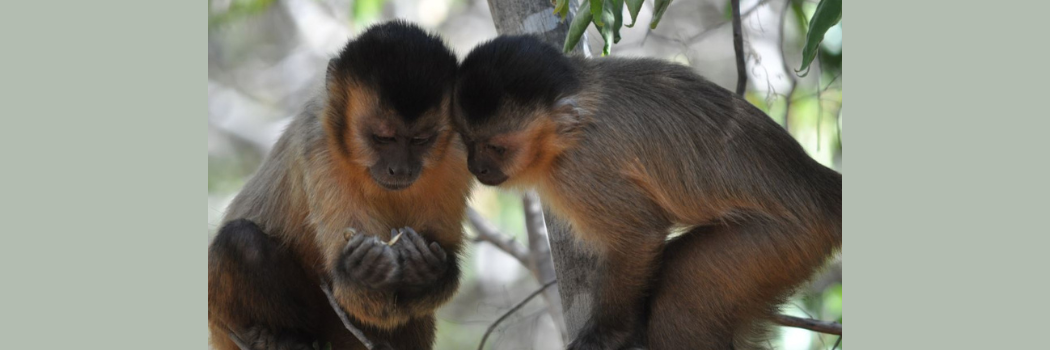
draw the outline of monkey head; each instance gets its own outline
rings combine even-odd
[[[350,163],[367,172],[377,185],[388,190],[402,190],[413,184],[429,166],[437,163],[447,150],[454,135],[450,127],[451,99],[457,65],[456,57],[439,38],[416,26],[400,21],[393,21],[370,28],[346,46],[340,54],[329,62],[326,81],[327,100],[323,119],[327,137]]]
[[[582,113],[575,96],[580,88],[579,69],[557,49],[531,36],[502,36],[473,48],[460,66],[457,77],[455,117],[454,122],[468,150],[468,167],[481,183],[494,186],[506,182],[527,184],[532,176],[541,174],[548,164],[573,142],[582,125]]]

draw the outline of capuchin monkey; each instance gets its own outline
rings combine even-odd
[[[647,344],[649,349],[760,349],[765,339],[764,326],[787,296],[841,247],[841,175],[811,159],[791,136],[759,109],[683,66],[650,59],[564,57],[559,50],[529,36],[503,36],[474,48],[461,64],[457,78],[455,123],[468,149],[468,168],[484,185],[535,188],[552,211],[569,223],[576,236],[599,257],[593,312],[568,349],[614,349]],[[687,232],[668,241],[675,229]]]
[[[403,21],[373,26],[347,45],[329,64],[324,92],[291,123],[266,160],[229,207],[224,223],[209,249],[209,324],[212,345],[219,350],[238,349],[235,338],[253,349],[310,349],[314,342],[333,345],[333,349],[364,349],[363,345],[344,328],[319,286],[329,284],[340,307],[349,314],[352,323],[382,348],[413,350],[432,348],[435,330],[434,310],[450,299],[458,286],[460,273],[457,258],[462,246],[462,221],[473,180],[466,168],[465,150],[449,124],[457,59],[439,38]]]

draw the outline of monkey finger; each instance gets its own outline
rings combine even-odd
[[[408,237],[415,247],[416,250],[423,256],[427,263],[432,264],[441,263],[436,259],[438,258],[431,253],[425,241],[422,236],[415,231],[410,228],[406,227],[405,230],[408,235]]]
[[[390,280],[391,276],[396,274],[399,268],[391,250],[387,246],[383,251],[379,258],[371,265],[361,267],[367,269],[368,274],[366,278],[370,281],[377,283],[382,283]]]
[[[410,260],[422,260],[422,256],[423,252],[419,251],[418,246],[414,244],[414,236],[418,236],[413,231],[409,231],[405,230],[403,236],[401,240],[405,240],[406,242],[402,244],[397,244],[401,252],[405,253],[407,255],[405,257]]]
[[[382,255],[383,251],[384,245],[376,239],[364,257],[362,258],[359,267],[365,267],[373,265],[378,258]]]
[[[440,246],[437,242],[432,242],[430,245],[430,249],[432,253],[434,253],[437,257],[439,259],[442,261],[446,261],[447,259],[447,255],[446,253]]]
[[[363,239],[368,235],[359,234],[355,234],[346,244],[343,249],[343,253],[346,254],[360,245],[363,241]]]
[[[353,239],[359,241],[353,247],[349,256],[345,259],[344,263],[351,268],[355,267],[359,265],[361,260],[371,248],[371,244],[364,238],[358,238],[356,237]]]

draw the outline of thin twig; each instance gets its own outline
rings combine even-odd
[[[483,350],[486,342],[488,338],[498,325],[500,323],[512,314],[516,312],[531,300],[540,294],[549,287],[555,284],[558,280],[553,280],[546,283],[509,310],[500,317],[492,324],[489,327],[486,331],[479,345],[478,350]]]
[[[832,350],[833,350],[839,347],[839,345],[841,345],[842,338],[841,334],[837,339],[836,343],[833,345]]]
[[[736,59],[737,77],[736,94],[743,96],[746,89],[747,82],[746,65],[743,44],[743,37],[740,10],[740,0],[731,0],[732,12],[732,18],[733,36],[734,48]]]
[[[467,213],[469,221],[477,233],[475,240],[488,242],[507,253],[519,261],[526,267],[530,266],[529,261],[529,252],[527,248],[516,241],[511,236],[500,233],[491,223],[474,210],[468,207]]]
[[[242,350],[252,350],[250,346],[249,346],[242,340],[233,332],[232,331],[228,333],[229,338],[234,342],[236,346]]]
[[[330,305],[336,313],[342,322],[345,328],[351,332],[366,348],[370,350],[374,349],[374,345],[365,335],[362,331],[351,324],[348,316],[337,303],[331,290],[327,284],[321,284],[320,287],[325,294]]]
[[[785,98],[784,127],[786,131],[790,132],[790,113],[793,100],[792,94],[793,95],[797,85],[797,79],[794,72],[788,64],[787,60],[787,56],[784,51],[784,28],[786,25],[786,19],[791,9],[792,0],[786,0],[781,15],[781,19],[778,32],[778,40],[783,68],[786,76],[789,80],[790,86]]]
[[[835,322],[824,321],[813,319],[801,318],[784,315],[777,315],[773,318],[777,323],[783,326],[810,330],[815,332],[838,335],[842,335],[842,324]]]

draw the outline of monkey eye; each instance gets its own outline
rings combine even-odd
[[[505,154],[506,150],[506,148],[498,146],[492,145],[486,145],[486,149],[487,148],[491,151],[501,156]]]
[[[373,135],[373,139],[376,143],[381,144],[387,144],[392,143],[396,141],[394,137],[385,137],[377,135]]]
[[[411,139],[411,142],[416,145],[424,145],[430,142],[433,137],[434,136],[428,136],[426,137],[415,137]]]

